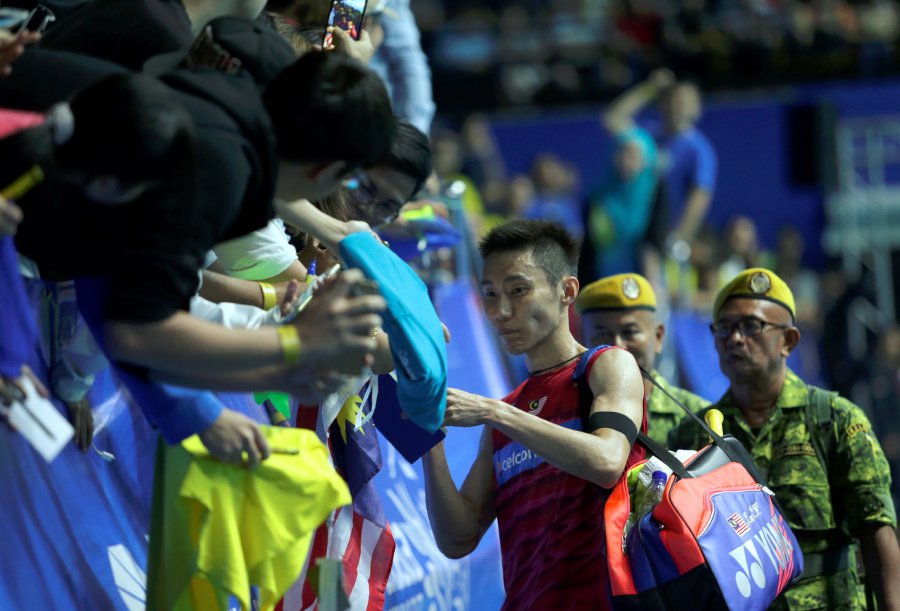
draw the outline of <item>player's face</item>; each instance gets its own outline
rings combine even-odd
[[[766,322],[757,332],[743,334],[739,329],[733,329],[730,335],[722,338],[716,337],[715,344],[719,359],[721,370],[732,383],[749,381],[776,374],[783,367],[792,347],[787,340],[787,329],[792,328],[790,316],[787,310],[776,304],[764,300],[748,298],[734,298],[725,303],[716,322],[737,325],[744,321],[753,320]]]
[[[615,345],[626,349],[634,356],[639,366],[648,371],[652,370],[656,355],[661,351],[664,328],[656,322],[655,313],[647,310],[630,310],[632,311],[606,312],[602,311],[585,313],[581,315],[583,337],[589,346],[606,345]]]
[[[537,347],[557,329],[564,317],[565,306],[561,286],[551,284],[544,269],[535,263],[529,249],[517,251],[493,253],[485,259],[482,291],[485,313],[511,355],[527,353]]]

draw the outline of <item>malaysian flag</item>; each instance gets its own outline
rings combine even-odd
[[[347,482],[353,499],[352,506],[338,508],[326,524],[317,529],[306,568],[298,580],[285,595],[282,607],[276,607],[277,611],[304,611],[318,608],[318,595],[312,583],[316,579],[308,579],[309,573],[314,572],[318,558],[341,560],[343,567],[344,584],[351,610],[379,611],[383,608],[386,588],[393,561],[395,543],[372,479],[381,468],[382,462],[377,432],[370,419],[357,430],[356,424],[359,416],[366,416],[366,406],[357,394],[347,400],[329,431],[329,444],[335,467]]]
[[[750,529],[750,527],[741,515],[735,512],[728,519],[729,524],[739,537],[742,537],[748,533]]]

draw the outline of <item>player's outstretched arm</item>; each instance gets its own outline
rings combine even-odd
[[[451,476],[444,451],[444,441],[439,444],[422,458],[425,477],[426,502],[432,531],[438,546],[442,553],[451,558],[459,558],[467,555],[475,549],[495,517],[495,497],[493,476],[491,431],[489,427],[484,427],[478,455],[463,484],[462,488],[458,490]]]
[[[449,389],[445,425],[460,426],[490,425],[528,448],[559,469],[607,488],[613,487],[625,468],[631,445],[623,433],[609,428],[601,428],[590,434],[565,428],[537,417],[506,403],[455,389]],[[591,412],[615,412],[624,415],[639,429],[643,415],[643,384],[637,364],[628,352],[616,349],[607,351],[598,356],[592,368],[589,381],[594,397]]]

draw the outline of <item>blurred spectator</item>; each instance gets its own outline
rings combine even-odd
[[[893,44],[900,33],[900,9],[894,0],[870,0],[859,4],[856,8],[859,20],[859,44],[858,71],[861,76],[870,77],[891,74],[894,64],[893,58],[894,52]]]
[[[702,105],[699,88],[692,83],[682,82],[673,84],[664,91],[660,101],[660,112],[663,122],[661,129],[654,133],[664,156],[661,166],[667,191],[669,225],[672,237],[689,241],[694,237],[705,217],[711,203],[717,174],[717,158],[710,142],[696,127],[702,111]]]
[[[771,268],[770,259],[767,253],[761,251],[755,222],[746,216],[735,216],[728,224],[725,231],[725,251],[718,275],[723,282],[748,268],[757,267]]]
[[[578,179],[576,170],[551,153],[544,153],[537,156],[533,162],[531,174],[535,189],[535,198],[531,206],[525,213],[525,217],[531,219],[542,219],[560,224],[577,240],[582,240],[583,228],[579,202],[576,195]]]
[[[479,190],[474,181],[463,173],[464,154],[461,139],[456,133],[446,129],[435,129],[432,141],[433,162],[434,170],[439,177],[448,184],[454,184],[459,194],[465,217],[470,226],[473,235],[480,236],[486,229],[486,220],[487,212]]]
[[[797,305],[797,322],[803,326],[804,332],[811,330],[817,334],[821,327],[821,291],[818,274],[804,265],[803,256],[805,249],[805,240],[802,233],[795,226],[789,225],[782,228],[778,237],[777,249],[775,255],[775,272],[786,281],[791,288]]]
[[[462,139],[464,157],[461,172],[471,178],[480,190],[486,206],[491,210],[495,209],[504,196],[506,185],[506,169],[487,117],[479,113],[468,116],[462,126],[460,134]]]
[[[685,310],[692,310],[705,314],[710,311],[716,293],[721,286],[719,272],[721,261],[722,246],[717,231],[709,225],[703,225],[694,240],[679,253],[683,258],[668,257],[662,263],[665,285],[668,291],[671,304]]]
[[[795,226],[787,225],[779,232],[776,251],[772,257],[775,271],[788,285],[792,290],[797,308],[796,322],[804,335],[804,340],[799,343],[795,351],[795,369],[813,384],[823,381],[821,357],[822,319],[821,299],[822,295],[818,274],[804,265],[803,260],[805,241],[801,232]]]
[[[673,74],[664,68],[653,72],[647,80],[631,88],[610,104],[604,116],[604,124],[612,133],[621,133],[634,128],[636,115],[655,99],[659,97],[659,111],[661,122],[651,128],[660,150],[659,172],[664,178],[666,189],[669,246],[679,242],[690,242],[703,222],[711,202],[717,171],[717,157],[709,141],[696,127],[702,108],[700,92],[696,85],[686,82],[676,82]]]
[[[900,498],[900,458],[900,419],[897,414],[900,409],[900,326],[895,325],[884,332],[880,339],[870,386],[871,390],[873,411],[872,415],[873,427],[877,433],[894,475],[892,482],[892,493],[896,503]]]
[[[423,0],[415,6],[423,28],[424,45],[433,60],[437,101],[443,110],[486,110],[501,104],[519,106],[597,102],[637,83],[661,65],[697,79],[704,89],[778,84],[814,79],[897,74],[897,40],[900,29],[900,8],[895,0],[830,0],[826,2],[747,0],[685,0],[677,3],[663,0],[529,0],[525,3],[499,0],[483,3]]]
[[[536,195],[533,181],[527,175],[520,175],[513,178],[510,182],[506,193],[505,204],[501,212],[502,216],[506,219],[523,218],[525,214],[533,204]]]
[[[422,50],[419,31],[408,0],[387,0],[380,12],[371,11],[365,27],[381,28],[383,37],[369,66],[380,75],[388,88],[395,114],[411,123],[423,133],[429,134],[436,107],[432,97],[431,75],[427,58]],[[371,4],[382,5],[380,1]]]
[[[435,128],[432,141],[434,171],[439,178],[449,184],[456,182],[461,189],[461,199],[466,218],[475,236],[479,236],[502,219],[507,192],[505,167],[489,124],[485,115],[473,114],[463,123],[461,135],[445,128]]]
[[[602,277],[628,272],[642,271],[644,267],[641,255],[648,238],[647,234],[656,200],[660,196],[656,171],[656,146],[650,134],[641,128],[635,127],[623,132],[613,133],[616,143],[613,165],[605,182],[590,195],[585,212],[585,237],[582,247],[580,278],[586,282]]]

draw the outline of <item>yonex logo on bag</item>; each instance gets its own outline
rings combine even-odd
[[[760,532],[756,533],[753,537],[768,557],[773,566],[779,574],[786,570],[791,571],[793,546],[783,524],[778,522],[778,516],[774,516]]]
[[[735,582],[741,595],[748,599],[752,593],[751,577],[758,588],[764,588],[766,584],[766,577],[755,545],[752,540],[749,540],[729,553],[738,563],[741,569],[735,573]],[[748,563],[748,551],[750,556]]]
[[[752,538],[728,553],[736,560],[740,568],[735,574],[735,583],[742,596],[749,599],[753,590],[753,584],[760,588],[765,588],[767,580],[762,558],[768,558],[774,570],[774,574],[779,576],[778,582],[786,582],[793,568],[793,546],[783,524],[778,522],[778,516],[773,516],[771,520],[755,533]],[[729,525],[734,526],[729,517]],[[762,557],[759,550],[764,554]]]

